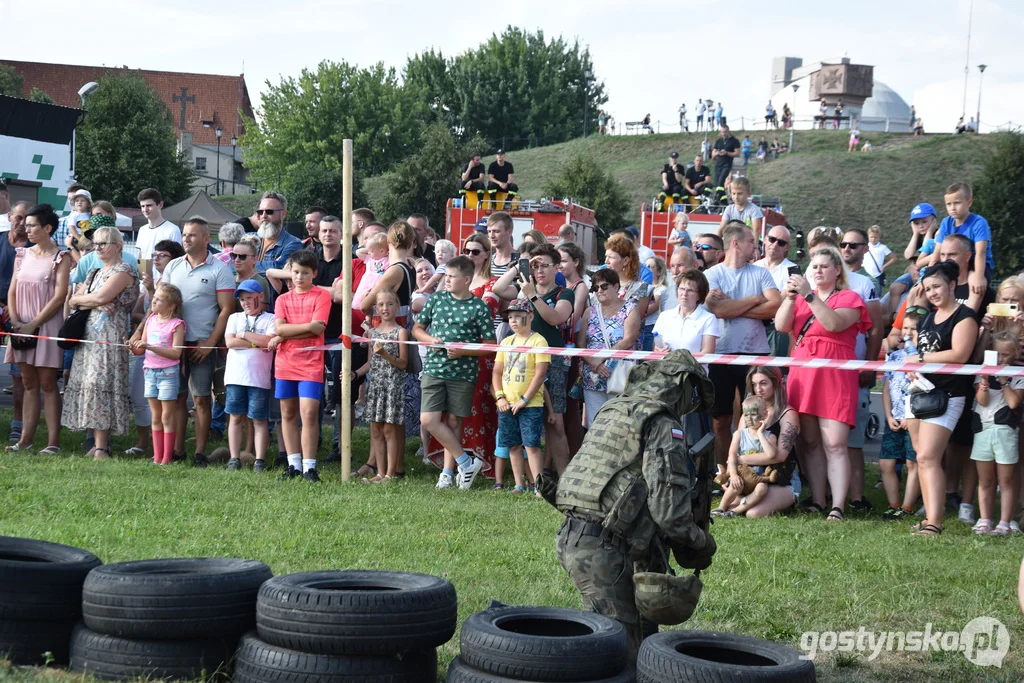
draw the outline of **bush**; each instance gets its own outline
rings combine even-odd
[[[1024,271],[1024,135],[1013,133],[1002,135],[995,152],[986,163],[980,179],[976,184],[974,195],[975,199],[973,211],[987,219],[992,229],[993,252],[997,255],[995,259],[996,273],[999,278],[1007,277]]]
[[[605,236],[615,229],[622,228],[629,224],[627,217],[630,205],[624,190],[615,179],[588,155],[575,152],[558,176],[544,187],[545,195],[553,198],[570,197],[580,204],[594,210],[600,230]]]

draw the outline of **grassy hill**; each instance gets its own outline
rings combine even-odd
[[[876,223],[883,228],[886,243],[900,254],[910,234],[905,225],[910,210],[917,202],[928,201],[943,215],[943,188],[956,181],[974,182],[998,141],[997,135],[971,136],[938,135],[915,138],[903,133],[869,133],[865,137],[871,140],[875,150],[868,153],[846,153],[847,131],[796,131],[793,153],[766,164],[752,162],[747,169],[755,193],[779,197],[791,224],[807,228],[822,224],[865,228]],[[507,157],[514,165],[523,197],[539,199],[547,182],[557,175],[571,154],[579,151],[587,154],[599,165],[609,170],[625,189],[638,216],[641,203],[652,199],[659,189],[660,171],[671,151],[678,151],[682,159],[690,161],[699,150],[703,133],[626,136],[595,136],[550,146],[512,152]],[[250,195],[223,198],[226,207],[247,216],[257,198]],[[370,178],[364,188],[371,198],[378,178]],[[750,134],[755,143],[761,134]],[[738,159],[735,168],[743,167]]]

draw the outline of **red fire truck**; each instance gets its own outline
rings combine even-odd
[[[582,248],[590,264],[594,262],[599,239],[596,233],[597,224],[593,210],[579,205],[568,199],[558,200],[520,200],[517,196],[507,202],[503,193],[497,193],[495,200],[486,199],[478,202],[474,193],[468,193],[462,198],[448,200],[446,214],[446,238],[460,246],[473,232],[477,225],[484,226],[488,216],[496,211],[505,210],[513,217],[513,244],[519,244],[525,232],[537,230],[544,234],[551,243],[558,243],[558,229],[569,223],[575,228],[577,244]]]
[[[652,204],[645,203],[641,205],[639,229],[642,243],[650,248],[659,256],[668,261],[671,251],[667,241],[673,229],[674,217],[676,213],[673,208],[690,209],[688,205],[667,205],[668,211],[655,211]],[[688,211],[689,223],[688,232],[692,240],[700,235],[711,231],[717,233],[722,218],[721,213],[723,206],[710,212],[702,212]],[[765,217],[762,234],[757,236],[759,241],[763,241],[764,236],[770,228],[779,225],[787,225],[787,221],[777,203],[770,201],[779,209],[766,207],[755,200],[760,199],[756,197],[751,199],[760,204]]]

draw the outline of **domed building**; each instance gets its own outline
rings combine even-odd
[[[773,59],[771,102],[782,117],[783,105],[788,104],[794,115],[794,129],[810,129],[818,125],[814,118],[818,115],[821,99],[826,101],[828,114],[833,114],[836,101],[843,101],[843,116],[849,116],[850,120],[842,121],[840,127],[847,130],[854,119],[862,131],[908,131],[910,107],[900,95],[883,83],[874,80],[872,66],[854,65],[846,57],[823,61],[804,66],[801,58],[781,57]],[[827,121],[828,128],[832,128],[832,121]]]

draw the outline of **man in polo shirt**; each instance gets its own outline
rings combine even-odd
[[[179,389],[175,453],[183,453],[187,415],[187,392],[191,391],[195,405],[195,435],[196,439],[194,464],[199,467],[206,467],[208,462],[204,453],[210,432],[213,376],[218,354],[213,348],[221,342],[228,318],[234,310],[234,278],[231,270],[207,251],[210,240],[209,225],[205,219],[197,216],[186,221],[183,236],[185,256],[172,260],[165,268],[161,281],[175,286],[181,291],[183,302],[183,318],[186,324],[186,345],[202,347],[189,350],[182,356],[182,367],[184,378]]]
[[[322,250],[319,236],[320,232],[321,222],[328,213],[324,207],[318,206],[312,206],[306,210],[304,218],[306,232],[307,236],[302,242],[304,248],[314,250],[319,254]]]
[[[284,224],[287,213],[287,201],[284,195],[273,191],[268,191],[262,196],[257,213],[261,222],[257,234],[263,241],[256,267],[258,273],[265,274],[269,268],[283,269],[288,257],[303,246],[300,240],[284,230]]]
[[[136,243],[140,251],[141,273],[152,276],[152,256],[156,243],[165,240],[170,240],[178,243],[182,243],[181,231],[178,226],[167,220],[162,216],[162,210],[164,206],[161,193],[157,189],[148,188],[139,192],[137,197],[142,214],[147,220],[147,224],[141,227],[138,232]]]

